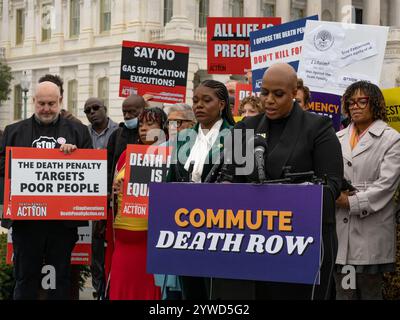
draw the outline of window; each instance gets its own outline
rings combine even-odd
[[[77,80],[70,80],[72,81],[68,81],[68,111],[75,116],[77,115],[78,97],[78,84]]]
[[[355,23],[358,24],[363,24],[363,10],[359,8],[355,8]]]
[[[262,13],[264,17],[274,17],[275,15],[275,5],[271,3],[268,3],[264,2],[262,6]]]
[[[79,35],[80,31],[80,0],[71,0],[70,5],[70,37],[76,37]]]
[[[111,29],[111,0],[101,0],[100,5],[100,32],[110,31],[109,30]]]
[[[17,10],[16,11],[16,45],[20,45],[22,44],[24,40],[25,20],[25,14],[24,9],[19,9]]]
[[[200,0],[199,5],[199,26],[200,28],[204,28],[207,27],[207,18],[209,14],[209,0]]]
[[[22,89],[20,85],[16,85],[14,88],[14,120],[18,120],[22,119],[22,114],[23,102],[22,93],[23,95]]]
[[[98,80],[98,98],[102,100],[105,106],[108,107],[109,105],[109,81],[107,77],[105,77]]]
[[[173,13],[173,0],[164,0],[164,26],[172,19]]]
[[[244,0],[231,0],[232,16],[233,17],[243,17],[244,15]]]
[[[296,20],[301,19],[305,17],[304,13],[304,9],[298,8],[293,8],[292,6],[291,11],[291,18],[292,20]]]
[[[46,41],[50,40],[51,36],[52,20],[52,15],[53,9],[52,5],[48,4],[44,4],[42,7],[41,23],[42,37],[41,36],[42,41]]]

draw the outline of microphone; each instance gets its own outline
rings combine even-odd
[[[260,183],[264,183],[267,179],[266,180],[265,166],[264,155],[268,148],[266,140],[260,136],[257,135],[253,137],[255,138],[249,140],[249,144],[254,144],[254,153],[255,163],[257,170],[258,175],[258,179]]]

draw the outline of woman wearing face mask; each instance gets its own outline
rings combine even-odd
[[[220,82],[212,80],[206,80],[199,85],[194,91],[193,100],[193,109],[197,122],[194,128],[185,130],[178,133],[177,145],[173,153],[173,160],[169,172],[167,180],[170,182],[193,182],[197,183],[208,182],[216,182],[219,170],[215,170],[214,164],[220,159],[220,155],[224,149],[224,137],[229,134],[234,122],[229,103],[229,98],[228,91],[224,84]],[[208,299],[209,295],[209,279],[196,277],[181,277],[183,294],[184,298],[189,300],[196,299]],[[189,149],[186,143],[188,137],[193,145]],[[188,152],[181,152],[181,149]]]
[[[353,84],[347,89],[343,97],[343,109],[352,121],[349,127],[337,133],[342,147],[344,166],[344,179],[351,183],[344,187],[341,195],[336,202],[337,207],[336,216],[336,227],[338,239],[338,251],[336,260],[337,268],[335,277],[336,281],[336,299],[341,300],[382,300],[383,273],[395,271],[396,251],[396,223],[395,214],[396,208],[395,193],[400,181],[400,134],[387,125],[386,105],[381,91],[376,85],[362,81]],[[349,265],[354,267],[356,274],[355,284],[357,288],[349,288],[343,287],[343,277],[348,276],[348,271],[341,269]]]
[[[111,264],[109,287],[109,296],[110,300],[157,300],[161,298],[161,292],[159,287],[155,286],[154,276],[146,273],[147,230],[148,224],[148,219],[127,217],[121,216],[122,193],[122,189],[125,173],[126,149],[121,155],[116,166],[113,186],[115,203],[115,217],[113,225],[114,235],[114,245]],[[138,144],[149,145],[157,145],[166,141],[168,134],[166,127],[167,116],[160,108],[150,108],[142,111],[138,118],[139,136]]]

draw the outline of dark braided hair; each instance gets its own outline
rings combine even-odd
[[[167,116],[163,110],[157,107],[153,107],[151,108],[147,108],[143,110],[140,114],[138,118],[139,123],[144,121],[148,122],[150,121],[158,123],[160,127],[164,132],[166,136],[166,137],[168,141],[168,131],[167,120]]]
[[[371,111],[373,115],[373,120],[382,120],[386,122],[388,121],[386,110],[386,104],[382,93],[378,86],[375,85],[366,81],[360,81],[352,84],[347,88],[342,98],[342,108],[346,115],[350,116],[349,105],[348,101],[357,91],[361,91],[364,94],[369,97],[369,106]]]
[[[200,85],[200,86],[204,86],[210,88],[214,90],[216,95],[220,100],[225,102],[225,106],[222,112],[222,118],[227,121],[230,125],[235,125],[235,123],[230,106],[229,99],[229,94],[227,89],[225,85],[221,82],[214,80],[204,80]]]

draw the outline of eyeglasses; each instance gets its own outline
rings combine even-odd
[[[103,106],[97,105],[92,105],[92,106],[85,108],[84,109],[84,113],[87,114],[91,113],[92,109],[93,111],[97,111]]]
[[[369,97],[360,97],[356,99],[349,99],[347,102],[349,109],[355,108],[354,107],[356,104],[359,109],[365,109],[367,106],[369,102]]]
[[[173,127],[180,128],[184,122],[192,122],[192,120],[182,119],[172,119],[167,121],[167,125],[170,127]]]

